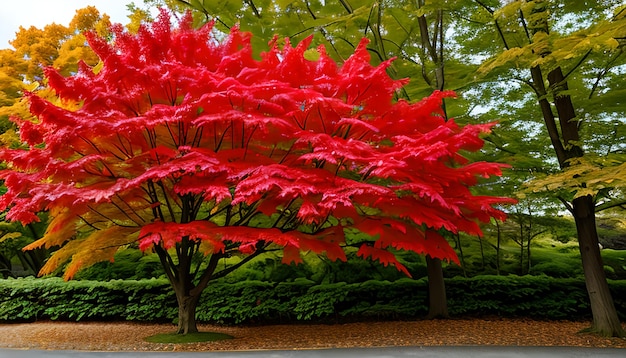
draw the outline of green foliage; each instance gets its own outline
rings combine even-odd
[[[294,310],[297,315],[298,320],[303,320],[307,321],[313,318],[318,318],[328,316],[333,316],[337,314],[335,309],[336,305],[342,303],[348,294],[347,285],[345,282],[315,286],[311,287],[305,295],[299,299],[299,303]]]
[[[130,248],[121,250],[116,253],[112,262],[101,262],[94,265],[81,271],[76,275],[76,279],[83,280],[107,281],[112,280],[137,280],[161,277],[164,273],[161,265],[158,256],[154,254],[146,254],[139,250]]]
[[[168,292],[169,286],[166,280],[120,281],[101,282],[93,281],[72,281],[66,282],[59,278],[36,279],[32,278],[19,278],[0,281],[0,296],[3,300],[0,310],[0,320],[7,321],[29,321],[41,319],[64,320],[110,320],[124,318],[129,320],[170,321],[176,316],[174,293]]]
[[[44,212],[37,215],[41,221],[24,226],[18,223],[4,221],[5,212],[0,215],[0,275],[4,278],[12,277],[35,276],[41,268],[54,249],[39,248],[25,252],[21,249],[27,245],[40,238],[45,230],[47,225],[47,216]],[[2,189],[0,194],[6,190]]]
[[[569,247],[565,245],[560,246],[544,247],[539,246],[532,249],[532,265],[529,273],[535,275],[543,274],[549,276],[558,278],[577,277],[583,275],[578,247]],[[557,255],[555,251],[559,253]]]
[[[621,321],[623,322],[626,318],[626,280],[609,280],[610,287],[611,293]]]
[[[612,279],[623,279],[626,275],[626,250],[621,250],[603,249],[601,252],[607,278]]]
[[[396,281],[372,280],[360,283],[339,283],[318,285],[307,279],[297,279],[291,282],[276,283],[256,281],[244,281],[234,284],[215,282],[202,294],[198,309],[198,321],[225,324],[253,324],[290,323],[304,321],[327,322],[342,322],[359,320],[414,319],[427,315],[427,281],[404,278]],[[38,279],[30,278],[0,280],[0,321],[9,322],[31,321],[44,319],[77,321],[94,320],[119,320],[171,322],[177,318],[174,295],[165,279],[98,282],[94,281],[64,281],[59,278]],[[544,276],[477,276],[479,277],[446,279],[450,313],[455,316],[484,316],[527,317],[541,319],[589,319],[589,306],[582,278],[555,279]],[[622,318],[626,317],[626,281],[609,281],[615,302]]]
[[[583,276],[579,249],[575,237],[575,227],[572,221],[564,218],[554,218],[547,220],[540,218],[534,218],[535,225],[549,228],[549,223],[553,222],[553,227],[532,239],[530,250],[530,264],[527,263],[527,246],[524,250],[524,265],[528,265],[528,274],[537,276],[542,275],[559,278],[573,278]],[[481,242],[475,237],[461,235],[462,261],[464,266],[450,265],[444,267],[444,277],[464,276],[471,277],[479,275],[485,275],[496,274],[496,244],[493,231],[487,230],[487,235],[482,241],[482,253]],[[502,226],[502,240],[500,250],[500,275],[519,274],[520,270],[520,247],[511,239],[515,236],[514,224],[509,221]],[[626,250],[605,249],[601,250],[608,278],[616,280],[626,279]],[[606,225],[604,229],[600,231],[602,235],[611,235],[615,243],[616,238],[626,236],[624,230],[614,225],[610,226]],[[418,278],[426,274],[413,275]],[[460,253],[459,247],[455,247],[456,251]]]
[[[271,294],[272,284],[268,282],[254,281],[242,281],[231,284],[217,284],[209,285],[204,291],[202,296],[204,301],[198,305],[196,319],[199,321],[209,321],[221,323],[241,323],[245,321],[255,321],[261,316],[267,314],[269,307],[260,304]]]
[[[462,280],[453,280],[454,284],[447,285],[449,301],[450,315],[482,315],[495,314],[503,316],[518,316],[553,319],[571,319],[582,318],[589,308],[583,279],[555,279],[544,276],[480,276]]]

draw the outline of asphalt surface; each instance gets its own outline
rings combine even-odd
[[[516,347],[470,346],[468,347],[399,347],[377,348],[359,348],[308,350],[241,351],[231,352],[97,352],[75,351],[22,350],[0,349],[0,358],[33,358],[37,357],[54,358],[77,358],[81,357],[96,358],[145,358],[149,357],[164,358],[256,358],[260,357],[275,358],[294,358],[333,357],[346,358],[350,357],[367,358],[399,358],[408,357],[431,358],[551,358],[626,358],[626,349],[597,348],[555,347]]]

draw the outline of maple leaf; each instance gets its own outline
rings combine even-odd
[[[386,250],[370,246],[366,244],[362,244],[357,252],[357,256],[364,258],[370,258],[377,261],[384,266],[393,265],[400,271],[410,277],[411,276],[407,268],[399,262],[394,254]]]

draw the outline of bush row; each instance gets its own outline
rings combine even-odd
[[[318,285],[304,278],[290,282],[274,283],[258,281],[243,281],[236,283],[215,282],[205,290],[197,311],[198,321],[225,324],[245,323],[250,324],[287,323],[301,321],[329,322],[377,319],[413,319],[425,316],[428,310],[426,280],[369,281],[353,284],[341,283]],[[167,281],[160,279],[134,281],[120,280],[106,282],[92,281],[64,281],[58,278],[36,279],[30,278],[0,280],[0,321],[69,320],[120,320],[170,322],[177,318],[177,307],[175,297]],[[579,279],[559,279],[537,276],[480,276],[471,278],[454,278],[446,280],[449,311],[452,316],[488,316],[523,317],[543,319],[586,319],[591,315],[583,280]],[[626,281],[611,281],[610,285],[621,319],[626,318]]]

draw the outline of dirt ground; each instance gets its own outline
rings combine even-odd
[[[604,338],[579,332],[589,326],[590,322],[550,321],[538,321],[522,319],[463,319],[420,321],[374,322],[326,325],[316,324],[257,326],[238,326],[234,327],[205,325],[199,326],[200,330],[227,333],[235,339],[205,343],[173,344],[148,343],[143,338],[159,333],[171,333],[175,327],[168,324],[148,324],[124,322],[92,322],[86,323],[64,322],[41,322],[17,324],[0,324],[0,348],[89,350],[106,351],[195,351],[218,350],[299,349],[353,347],[463,345],[548,346],[570,346],[626,348],[626,339]]]

